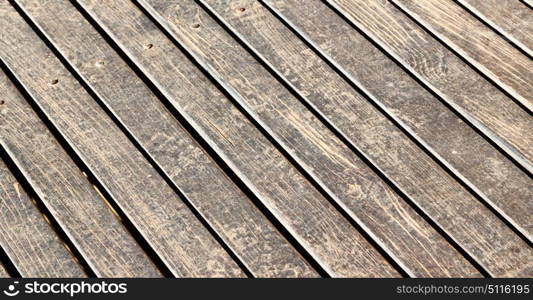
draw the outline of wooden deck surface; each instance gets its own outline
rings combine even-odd
[[[0,0],[0,277],[533,277],[533,60],[533,8],[520,0],[189,0]]]

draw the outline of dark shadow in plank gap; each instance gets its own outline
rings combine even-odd
[[[533,11],[533,8],[527,1],[523,0],[519,0],[520,2],[530,9],[532,9]]]

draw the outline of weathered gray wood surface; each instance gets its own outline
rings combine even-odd
[[[100,1],[84,0],[79,2],[84,8],[117,43],[153,82],[192,126],[228,164],[297,240],[331,276],[350,276],[381,277],[399,276],[396,272],[362,236],[352,226],[276,149],[173,44],[142,12],[129,1],[122,0],[104,4]]]
[[[489,203],[530,240],[533,227],[533,218],[529,212],[533,209],[533,184],[529,177],[446,107],[361,36],[325,5],[315,1],[280,1],[268,1],[270,6],[310,43],[341,70],[353,83],[359,87],[378,105],[395,120],[479,195]],[[358,145],[365,139],[374,144],[374,148],[369,148],[369,156],[390,156],[383,166],[393,164],[406,165],[405,170],[415,168],[425,169],[428,164],[412,164],[410,156],[393,154],[401,150],[400,145],[408,148],[414,148],[392,129],[383,129],[374,122],[368,122],[352,116],[359,111],[372,111],[374,118],[382,123],[386,121],[350,87],[289,31],[276,21],[257,3],[253,5],[248,1],[237,1],[235,5],[244,5],[250,9],[244,15],[225,5],[210,4],[240,35],[254,49],[304,96],[317,104],[323,114],[329,119]],[[382,129],[382,135],[366,134],[356,134],[366,127],[370,130]],[[376,140],[381,140],[388,145],[376,145]],[[405,171],[399,174],[403,178]],[[412,183],[418,184],[418,179]]]
[[[0,21],[1,47],[0,56],[15,74],[50,120],[103,186],[138,230],[175,276],[198,277],[239,276],[244,275],[238,266],[164,180],[76,80],[72,76],[11,6],[4,2],[0,6],[0,14],[4,16]],[[123,268],[132,268],[146,265],[141,256]],[[150,266],[140,270],[149,275],[156,275]],[[91,214],[92,223],[98,221],[94,218],[99,214]],[[30,155],[32,151],[28,149],[22,155]],[[106,259],[100,259],[99,264],[106,264]],[[127,259],[128,255],[120,256],[116,259]],[[82,209],[78,209],[79,213],[87,213]],[[113,236],[113,234],[104,234],[101,236]]]
[[[531,112],[533,108],[533,61],[511,45],[501,37],[451,0],[391,0],[397,5],[455,51],[523,104]],[[491,9],[497,10],[497,6]]]
[[[474,268],[440,236],[410,207],[347,147],[337,138],[303,105],[217,24],[194,2],[146,0],[142,2],[189,52],[228,90],[295,159],[309,173],[336,199],[342,207],[386,249],[411,276],[473,276],[478,275]],[[368,119],[358,123],[357,119],[364,119],[364,116],[356,116],[353,121],[357,123],[356,127],[364,126]],[[232,2],[233,11],[239,12],[238,7],[249,7],[249,5],[238,6],[242,1]],[[369,133],[369,138],[381,135],[381,131]],[[392,128],[386,124],[382,126],[385,131]],[[440,186],[447,183],[435,182]],[[381,225],[387,223],[386,229]],[[195,28],[194,23],[201,27]]]
[[[488,24],[526,53],[533,57],[533,11],[523,3],[518,0],[509,0],[505,1],[499,0],[458,0],[464,7]]]
[[[533,136],[529,133],[533,131],[533,121],[530,115],[494,86],[437,41],[390,3],[385,1],[343,0],[327,0],[357,27],[383,48],[402,65],[412,73],[471,123],[484,133],[518,162],[533,173]]]
[[[306,277],[318,275],[290,245],[235,184],[218,168],[216,164],[202,149],[134,72],[106,42],[99,34],[68,1],[18,0],[22,8],[46,35],[62,54],[155,160],[183,193],[193,204],[254,275],[258,277]]]
[[[23,97],[2,71],[0,74],[0,93],[4,102],[0,108],[1,131],[0,143],[32,186],[36,193],[97,276],[110,277],[160,276],[159,272],[123,226],[61,146],[54,138]],[[2,50],[0,56],[4,59],[7,46],[4,29],[5,20],[16,20],[6,13],[7,19],[1,19]],[[52,87],[48,85],[49,80],[43,79],[43,94],[47,94]],[[5,7],[0,7],[0,12],[6,12]],[[51,244],[49,251],[54,248]],[[2,220],[3,223],[11,220]],[[23,267],[21,273],[25,272]]]
[[[0,145],[32,187],[29,196],[6,165],[0,160],[0,246],[7,255],[4,259],[25,277],[86,276],[77,256],[99,277],[158,277],[162,275],[149,256],[155,255],[177,277],[314,277],[318,275],[255,205],[265,209],[328,274],[335,277],[396,277],[400,268],[411,277],[481,276],[461,253],[476,261],[489,275],[500,277],[533,277],[532,220],[533,172],[533,119],[531,115],[531,49],[524,44],[531,42],[528,0],[509,3],[471,0],[401,0],[379,1],[347,0],[182,1],[144,0],[80,0],[74,1],[16,0],[0,2],[0,60],[10,75],[0,72]],[[153,252],[139,246],[128,230],[139,232]],[[227,165],[238,178],[237,186],[217,164]],[[41,213],[34,199],[50,212],[54,225]],[[459,252],[440,234],[443,230],[463,252]],[[11,81],[14,77],[29,94],[28,99]],[[499,86],[523,104],[518,105],[492,83]],[[376,244],[394,263],[393,267],[375,248]],[[152,94],[152,83],[166,99]],[[0,264],[0,277],[10,276]],[[74,256],[62,238],[77,250]],[[233,259],[239,260],[249,273],[245,273]],[[240,188],[253,193],[253,202]],[[17,5],[26,20],[11,5]],[[66,236],[56,234],[59,226]]]
[[[33,201],[23,189],[6,165],[0,159],[0,245],[19,272],[24,277],[86,277],[85,272],[64,243],[53,230],[43,214],[38,210]],[[0,80],[6,80],[4,76],[0,74]],[[10,98],[3,101],[11,101]]]

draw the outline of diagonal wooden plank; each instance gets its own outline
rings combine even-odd
[[[533,108],[533,61],[511,45],[497,34],[451,0],[391,0],[404,11],[468,61],[519,101],[531,112]]]
[[[391,254],[410,276],[420,277],[429,276],[476,276],[478,272],[435,231],[355,154],[323,125],[303,104],[286,89],[199,7],[192,1],[170,1],[146,0],[141,2],[171,33],[237,100],[268,131],[339,204],[357,222]],[[362,115],[354,118],[364,120],[355,126],[378,127],[384,131],[371,132],[372,137],[378,136],[389,130],[393,129],[391,124],[369,124],[369,118],[364,118],[373,111],[365,111]],[[447,185],[437,181],[438,186]],[[419,162],[419,156],[412,159]]]
[[[457,112],[483,133],[529,171],[533,173],[533,139],[530,133],[533,129],[533,121],[528,113],[470,67],[442,45],[390,3],[385,1],[339,0],[328,0],[327,2],[345,16],[349,21],[381,47],[407,70],[413,74],[425,85],[440,97]]]
[[[66,1],[18,0],[21,7],[50,40],[116,116],[154,159],[182,192],[187,197],[242,261],[255,277],[306,277],[318,275],[260,212],[239,188],[219,169],[214,161],[202,149],[134,72],[83,17],[72,4]]]
[[[533,11],[523,3],[518,0],[500,1],[502,0],[458,0],[465,8],[488,24],[494,29],[512,42],[525,52],[533,56]]]
[[[234,261],[160,175],[80,84],[67,70],[24,21],[14,8],[3,2],[0,6],[0,12],[4,17],[0,21],[1,47],[0,56],[29,93],[43,112],[99,181],[148,243],[175,276],[190,277],[228,277],[244,275]]]
[[[465,183],[530,240],[533,227],[533,218],[529,212],[533,209],[533,184],[528,176],[458,117],[367,41],[355,32],[332,11],[318,1],[306,1],[304,7],[301,1],[269,1],[271,9],[275,10],[296,32],[329,61],[350,81],[361,89],[378,106]],[[270,15],[258,4],[253,5],[241,1],[233,3],[251,7],[250,17],[222,5],[211,4],[222,16],[247,42],[260,55],[303,95],[315,104],[326,117],[348,136],[353,137],[355,143],[369,135],[356,136],[357,132],[365,125],[352,120],[353,111],[373,111],[365,100],[350,95],[357,93],[329,68],[324,62]],[[372,140],[376,148],[368,150],[369,155],[392,155],[403,141],[396,138],[397,144],[387,145],[393,150],[383,151],[387,146],[379,146]],[[407,160],[390,159],[394,164],[408,164],[407,169],[418,167]],[[396,130],[385,130],[384,134],[392,134]],[[356,55],[349,49],[358,49]]]
[[[86,277],[85,273],[80,265],[56,234],[38,209],[2,160],[0,160],[0,212],[0,245],[20,273],[24,277]],[[9,98],[3,101],[11,101]]]
[[[382,277],[399,276],[387,262],[362,236],[283,156],[239,111],[133,3],[126,0],[104,3],[94,0],[78,1],[83,8],[149,78],[196,131],[220,156],[290,233],[331,276],[358,277]]]
[[[413,252],[401,247],[402,242],[414,248],[413,237],[401,235],[401,231],[384,233],[378,229],[381,224],[375,221],[390,218],[387,222],[391,228],[423,228],[426,224],[398,222],[406,215],[395,215],[395,210],[381,210],[381,206],[393,205],[397,210],[413,214],[399,198],[390,196],[385,198],[380,194],[364,193],[364,199],[349,189],[350,185],[339,185],[342,181],[363,186],[370,184],[378,185],[380,181],[347,147],[338,140],[294,97],[285,89],[219,26],[206,15],[201,8],[189,2],[150,0],[142,0],[174,36],[216,78],[229,90],[248,111],[252,111],[268,130],[309,172],[349,210],[354,218],[364,219],[362,226],[373,233],[378,232],[384,244],[393,241],[388,246],[403,265],[410,266],[416,263],[433,271],[407,267],[415,276],[440,276],[430,272],[440,272],[433,261],[420,255],[420,262],[416,262],[414,257],[401,257],[402,253]],[[328,81],[323,71],[307,70],[292,70],[290,77],[294,79],[304,77],[311,87],[303,92],[305,98],[338,128],[357,147],[402,190],[451,235],[461,245],[470,245],[471,239],[470,234],[453,226],[453,218],[462,218],[485,224],[476,236],[499,249],[499,254],[510,258],[501,265],[495,253],[485,252],[484,248],[479,246],[466,249],[485,267],[495,273],[510,273],[523,262],[514,259],[514,247],[519,247],[526,255],[528,246],[481,204],[448,175],[360,96],[355,93],[358,106],[346,107],[354,99],[346,96],[352,94],[352,88],[347,85],[342,86],[338,80]],[[253,20],[253,1],[235,1],[228,5],[232,12]],[[310,64],[310,60],[297,58],[297,54],[292,53],[289,60],[299,66]],[[512,240],[507,249],[499,248],[499,242],[495,242],[495,232],[500,241]],[[331,101],[331,95],[337,92],[347,97],[338,101]],[[431,241],[421,249],[421,254],[427,252],[436,241]],[[331,114],[322,109],[324,102],[332,103]],[[374,214],[368,217],[369,208],[378,206]],[[424,238],[418,236],[415,240],[431,240],[432,233]],[[275,43],[287,45],[287,39],[283,38]],[[265,24],[255,24],[255,28],[270,27]],[[465,268],[457,266],[449,266],[449,270]],[[243,14],[243,9],[252,8],[251,12]],[[258,36],[256,31],[246,36]],[[367,174],[362,181],[359,174]]]
[[[5,74],[0,71],[0,93],[4,102],[0,109],[1,130],[0,143],[32,186],[36,193],[97,276],[106,277],[133,277],[138,276],[149,277],[160,276],[159,272],[123,226],[61,146],[55,139]],[[2,218],[2,223],[10,220]],[[51,244],[49,252],[54,248]],[[23,275],[25,270],[21,268]]]

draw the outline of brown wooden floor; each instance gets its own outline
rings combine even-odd
[[[513,0],[197,0],[57,0],[0,0],[0,277],[533,277],[533,115],[533,9],[527,1]]]

